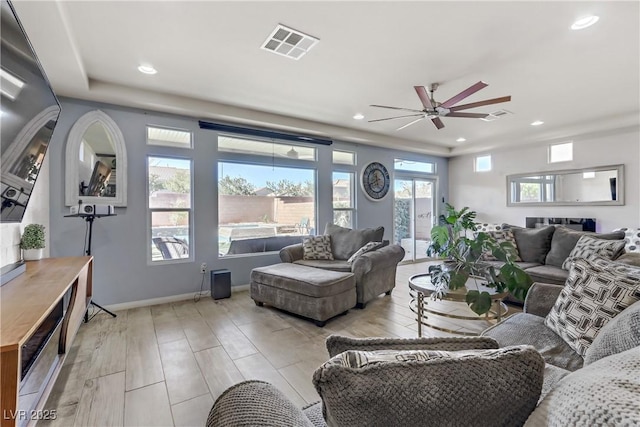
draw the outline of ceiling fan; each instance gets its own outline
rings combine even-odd
[[[490,114],[478,113],[468,113],[459,111],[497,103],[507,102],[511,100],[511,96],[507,96],[455,106],[456,104],[471,95],[489,85],[481,80],[463,91],[444,102],[440,103],[435,101],[433,95],[434,91],[440,86],[437,82],[430,85],[429,89],[431,96],[427,93],[427,89],[423,86],[413,86],[425,109],[421,110],[380,105],[370,105],[373,107],[413,112],[413,114],[370,120],[368,122],[375,122],[412,117],[417,117],[416,119],[398,128],[397,130],[403,129],[423,119],[430,119],[439,130],[445,126],[440,117],[484,118]]]

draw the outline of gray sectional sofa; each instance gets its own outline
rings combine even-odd
[[[362,308],[371,300],[384,293],[390,294],[395,286],[395,278],[398,263],[404,258],[405,251],[401,246],[392,244],[384,246],[358,256],[352,263],[348,263],[349,258],[364,245],[369,242],[383,242],[384,227],[360,229],[350,229],[327,223],[324,234],[331,236],[331,247],[334,260],[303,260],[303,249],[302,244],[291,245],[283,248],[280,252],[280,257],[283,263],[293,263],[304,266],[346,273],[352,273],[355,277],[357,307]]]

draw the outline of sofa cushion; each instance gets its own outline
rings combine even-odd
[[[552,237],[555,230],[555,226],[547,226],[547,227],[528,229],[530,228],[524,228],[512,227],[511,229],[513,232],[521,259],[526,262],[534,262],[540,264],[544,264],[546,256],[550,249]]]
[[[378,248],[382,247],[383,243],[384,242],[378,241],[373,241],[365,244],[360,248],[353,254],[351,256],[347,261],[348,264],[352,264],[355,259],[361,255],[367,252],[378,249]]]
[[[518,252],[517,243],[513,234],[512,230],[501,230],[499,231],[490,231],[486,232],[489,236],[493,237],[498,244],[506,243],[510,243],[514,247],[515,251],[515,256],[514,261],[522,261]],[[487,252],[482,255],[483,259],[487,261],[497,261],[497,259],[491,252]]]
[[[345,272],[351,272],[351,267],[346,261],[342,260],[298,260],[293,262],[295,264],[317,268],[334,271]]]
[[[538,353],[529,345],[489,350],[473,350],[458,352],[418,351],[388,351],[374,352],[348,351],[341,353],[322,365],[314,372],[313,383],[323,402],[324,415],[329,425],[352,426],[399,426],[420,424],[437,426],[452,425],[476,426],[499,425],[518,425],[524,422],[537,403],[543,380],[544,362]],[[481,396],[482,405],[477,404]]]
[[[565,283],[569,275],[568,271],[556,266],[548,265],[537,265],[526,269],[526,271],[534,282],[538,282],[555,284],[564,286]]]
[[[578,241],[575,246],[571,251],[569,255],[562,265],[562,268],[566,270],[570,268],[572,261],[577,258],[583,258],[591,260],[597,258],[614,259],[624,250],[624,241],[620,240],[603,240],[587,235],[583,235]]]
[[[616,230],[624,233],[625,247],[625,252],[630,253],[640,253],[640,228],[621,228]]]
[[[331,235],[331,247],[334,258],[340,260],[347,260],[359,249],[366,243],[373,241],[382,241],[384,233],[384,227],[360,229],[353,230],[348,228],[341,227],[331,223],[327,223],[324,235]]]
[[[592,363],[609,355],[616,354],[634,347],[640,346],[640,302],[636,302],[615,317],[602,328],[585,354],[585,365]]]
[[[303,260],[333,260],[334,258],[332,253],[331,240],[331,236],[325,235],[321,235],[319,236],[312,236],[304,238],[302,242],[303,248]]]
[[[624,236],[623,232],[615,232],[603,234],[599,234],[583,231],[571,229],[563,226],[557,226],[552,238],[550,250],[546,257],[545,264],[559,267],[563,267],[563,264],[578,241],[583,235],[587,235],[601,239],[612,240],[621,240]]]
[[[616,354],[600,360],[566,376],[549,392],[526,422],[525,427],[552,426],[640,426],[640,414],[638,403],[640,392],[640,347],[636,347],[622,353]]]
[[[640,269],[626,266],[603,260],[590,261],[582,258],[576,258],[572,264],[567,281],[552,309],[545,319],[545,324],[567,342],[579,355],[584,356],[587,350],[601,329],[610,321],[623,310],[640,299]]]
[[[251,272],[251,283],[262,285],[295,293],[310,296],[316,298],[321,298],[341,294],[355,288],[355,281],[353,274],[320,269],[303,266],[293,263],[283,263],[267,266],[254,268]]]
[[[621,255],[617,258],[614,260],[618,263],[620,263],[632,266],[640,267],[640,252],[632,252],[628,253],[625,253]]]
[[[526,344],[533,346],[542,355],[546,362],[563,369],[573,371],[583,366],[583,359],[559,336],[553,331],[544,325],[544,318],[536,315],[525,313],[516,313],[503,321],[483,331],[482,336],[487,336],[495,339],[502,346],[508,346]]]

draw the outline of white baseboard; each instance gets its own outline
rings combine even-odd
[[[182,301],[192,299],[197,292],[183,294],[135,301],[109,305],[104,306],[106,309],[112,311],[118,311],[141,307],[161,304]],[[250,287],[249,285],[241,285],[237,286],[232,286],[231,289],[232,294],[237,292],[248,291]],[[201,297],[210,297],[210,290],[202,291]]]

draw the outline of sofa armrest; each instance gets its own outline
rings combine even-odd
[[[354,338],[337,335],[330,335],[325,342],[330,358],[348,350],[372,351],[379,350],[427,350],[450,351],[478,349],[495,349],[499,348],[498,342],[492,338],[488,337],[435,337],[407,338]]]
[[[389,266],[395,266],[404,258],[405,250],[399,245],[388,245],[376,250],[364,253],[354,260],[351,267],[352,272],[358,277],[362,277],[365,274],[371,271],[387,268]]]
[[[302,243],[286,246],[280,250],[279,255],[282,262],[288,263],[292,263],[297,260],[303,259],[303,248]]]
[[[543,317],[546,317],[552,308],[564,286],[560,285],[535,282],[529,289],[524,303],[523,312]]]
[[[301,410],[294,404],[280,391],[272,385],[262,381],[251,380],[239,383],[227,389],[215,402],[206,421],[206,427],[227,427],[252,425],[261,426],[296,426],[313,427],[313,425]]]

